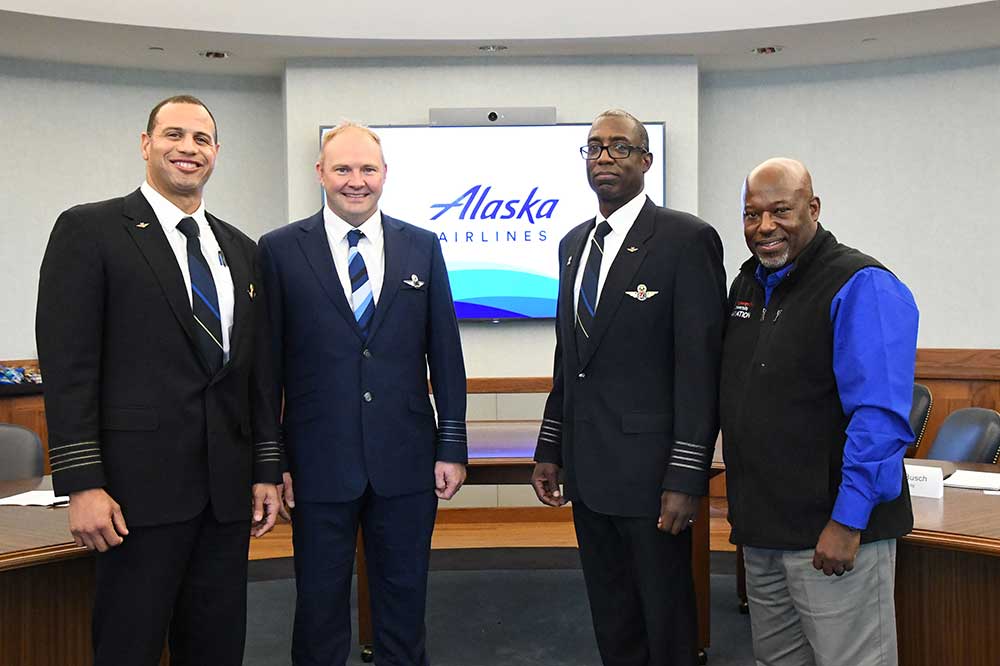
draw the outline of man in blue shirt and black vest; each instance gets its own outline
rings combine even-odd
[[[728,321],[722,363],[721,417],[733,542],[744,547],[755,659],[763,666],[894,666],[897,662],[894,602],[895,540],[910,531],[913,517],[901,459],[913,436],[908,420],[912,396],[918,312],[909,289],[876,260],[842,244],[819,224],[820,200],[813,193],[810,173],[797,160],[771,159],[754,168],[744,184],[744,234],[753,256],[744,263],[730,290]]]

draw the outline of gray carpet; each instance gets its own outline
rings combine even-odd
[[[574,549],[488,549],[484,550],[433,551],[429,585],[427,622],[429,655],[433,666],[600,666],[578,557]],[[288,664],[295,594],[290,560],[252,562],[245,666],[267,666]],[[708,651],[710,666],[753,666],[748,617],[737,613],[733,555],[724,553],[712,553],[712,644]],[[349,664],[363,664],[357,648]]]

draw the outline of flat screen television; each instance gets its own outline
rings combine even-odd
[[[371,126],[381,137],[388,173],[379,207],[387,214],[437,233],[445,257],[458,318],[464,320],[511,320],[555,317],[558,280],[558,243],[571,228],[593,217],[598,209],[595,196],[588,184],[579,147],[585,144],[590,124],[563,124],[539,126],[477,126],[473,127]],[[665,179],[665,125],[646,122],[654,162],[645,179],[645,192],[657,205],[664,205]],[[320,127],[320,139],[331,126]]]

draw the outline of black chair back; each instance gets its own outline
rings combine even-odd
[[[42,476],[44,467],[42,444],[38,435],[31,430],[17,425],[0,423],[0,481],[24,479]]]
[[[1000,449],[1000,414],[994,410],[974,407],[956,410],[945,419],[928,453],[927,458],[960,462],[989,463],[996,463]]]
[[[914,441],[907,453],[907,455],[912,457],[921,444],[929,418],[933,403],[933,399],[930,389],[923,384],[915,383],[913,389],[911,410],[909,416],[909,422],[915,437]]]

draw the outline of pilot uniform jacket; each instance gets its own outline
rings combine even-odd
[[[272,350],[277,380],[276,395],[284,394],[283,440],[298,502],[346,502],[362,496],[369,484],[378,496],[393,497],[434,489],[434,461],[467,463],[466,430],[466,378],[458,328],[447,272],[436,235],[383,214],[384,260],[383,284],[366,340],[360,331],[336,270],[321,212],[266,234],[259,242],[260,265],[271,318]],[[428,393],[428,369],[434,397],[433,408]]]
[[[562,466],[567,499],[581,500],[595,513],[635,517],[660,515],[662,491],[671,490],[693,495],[706,495],[717,430],[719,369],[726,293],[721,241],[713,228],[692,215],[656,206],[647,198],[610,268],[602,288],[587,350],[578,356],[574,323],[574,284],[584,246],[595,223],[593,219],[574,228],[562,240],[558,251],[561,270],[557,312],[553,387],[547,400],[534,460]]]
[[[263,299],[255,297],[254,242],[230,225],[206,213],[232,275],[235,292],[234,321],[228,362],[213,376],[201,358],[194,337],[192,309],[181,270],[159,222],[140,190],[121,198],[77,206],[62,213],[53,229],[41,268],[35,335],[44,384],[53,484],[57,495],[102,486],[120,504],[129,527],[176,523],[196,516],[209,504],[220,523],[249,520],[252,481],[274,483],[280,480],[280,462],[266,346],[257,332],[266,322]]]

